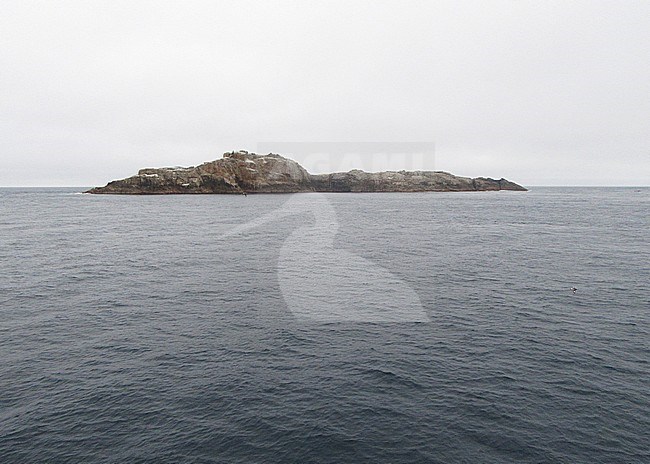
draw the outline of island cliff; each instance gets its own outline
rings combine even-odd
[[[136,176],[110,182],[104,187],[97,187],[85,192],[96,194],[231,194],[264,193],[329,192],[373,192],[478,191],[512,190],[525,191],[524,187],[504,179],[458,177],[442,171],[393,171],[372,173],[356,170],[340,173],[312,175],[296,162],[276,154],[261,155],[240,151],[223,154],[223,158],[193,167],[155,168],[141,169]]]

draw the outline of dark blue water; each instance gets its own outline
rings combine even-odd
[[[355,462],[416,463],[645,463],[650,462],[650,189],[538,188],[526,193],[331,194],[324,197],[334,210],[332,256],[347,256],[383,269],[416,292],[429,322],[317,322],[296,318],[277,269],[320,276],[324,282],[347,266],[316,267],[313,260],[286,259],[292,233],[315,226],[318,214],[304,210],[278,216],[276,221],[224,238],[231,228],[279,209],[291,196],[95,196],[74,194],[75,189],[0,189],[0,462],[303,463]],[[368,301],[370,287],[355,285],[349,300],[351,313]],[[390,295],[373,290],[374,304],[399,305]],[[304,288],[306,299],[317,289]]]

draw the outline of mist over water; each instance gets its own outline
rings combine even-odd
[[[323,243],[317,211],[304,207],[311,194],[228,196],[135,196],[75,195],[76,189],[0,189],[0,462],[323,462],[487,462],[548,463],[649,462],[650,399],[647,384],[650,373],[650,251],[650,188],[537,188],[527,192],[323,194],[335,233]],[[308,311],[308,300],[321,312],[331,272],[351,271],[336,255],[386,272],[381,277],[402,284],[385,293],[371,285],[344,286],[363,271],[362,266],[338,281],[347,296],[350,313],[400,306],[398,288],[411,288],[426,316],[425,322],[339,321],[305,320],[294,310]],[[321,269],[295,251],[311,252],[305,238],[311,235],[330,260]],[[300,208],[237,234],[229,232],[264,215],[300,204]],[[291,280],[309,283],[300,303]]]

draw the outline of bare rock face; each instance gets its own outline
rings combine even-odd
[[[399,192],[446,191],[527,190],[521,186],[505,179],[475,178],[460,177],[441,171],[409,171],[370,173],[358,170],[341,173],[311,175],[296,162],[276,154],[261,155],[240,151],[223,154],[223,158],[193,167],[155,168],[141,169],[136,176],[111,182],[104,187],[97,187],[86,192],[98,194],[204,194],[208,193],[225,194],[317,192]]]
[[[312,191],[310,174],[295,161],[273,154],[262,156],[242,151],[223,154],[223,158],[193,167],[157,168],[141,169],[136,176],[114,181],[105,186],[91,189],[87,193],[144,194],[227,193],[241,194],[246,193],[279,193]]]
[[[345,173],[338,173],[312,176],[312,180],[315,190],[325,192],[389,192],[452,191],[518,190],[525,190],[522,186],[504,180],[497,180],[482,178],[475,179],[457,176],[441,171],[407,171],[371,173],[356,170]]]

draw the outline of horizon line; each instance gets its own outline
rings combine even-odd
[[[595,187],[602,188],[649,188],[650,184],[645,185],[623,184],[622,185],[612,184],[605,185],[601,184],[579,184],[575,185],[565,184],[529,184],[523,186],[527,188],[537,188],[564,187],[587,188]],[[22,185],[0,185],[0,189],[5,188],[35,188],[72,188],[87,189],[95,187],[97,185]]]

